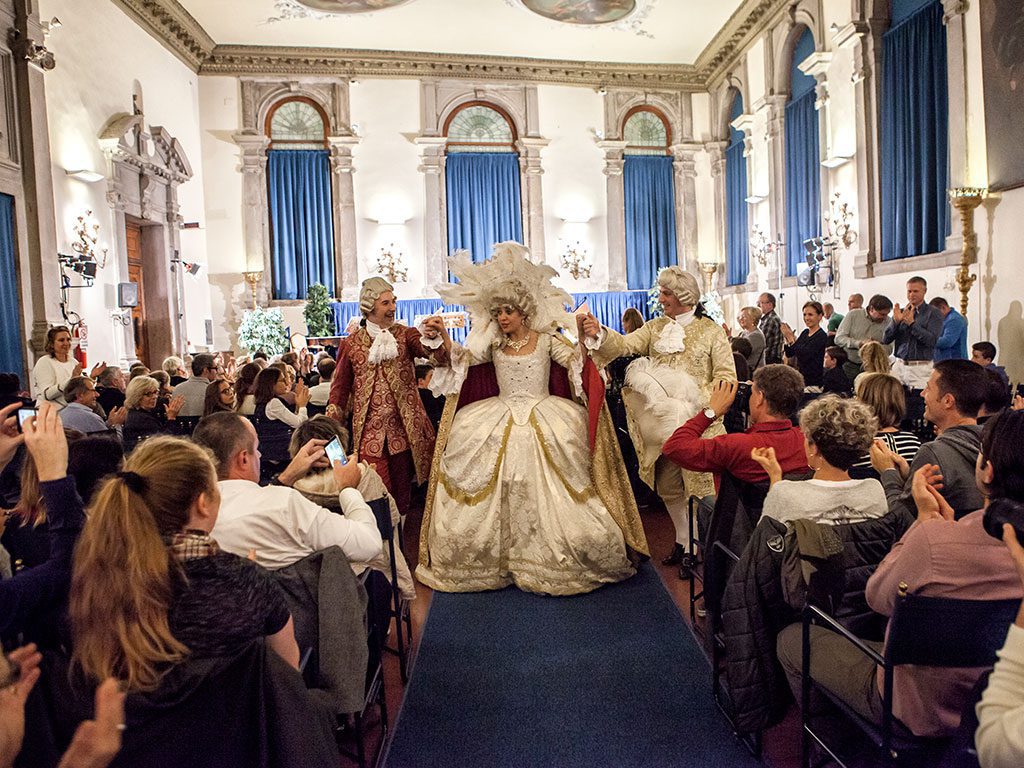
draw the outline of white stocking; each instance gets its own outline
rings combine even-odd
[[[686,499],[678,499],[664,502],[668,513],[674,525],[676,538],[675,541],[682,546],[689,553],[690,529],[688,504]]]

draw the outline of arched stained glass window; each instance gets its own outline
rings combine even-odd
[[[510,152],[513,148],[515,138],[511,123],[503,114],[493,107],[481,104],[472,104],[458,111],[450,118],[445,131],[448,141],[447,152]]]
[[[627,116],[623,128],[623,139],[628,143],[624,154],[633,155],[666,155],[670,141],[670,133],[666,122],[663,117],[651,108],[639,108]]]
[[[267,132],[274,149],[323,149],[326,145],[326,121],[320,109],[309,101],[304,99],[291,99],[281,103],[274,108],[269,115]]]

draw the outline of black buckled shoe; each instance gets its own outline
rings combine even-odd
[[[700,561],[693,555],[688,553],[684,553],[679,564],[679,578],[684,581],[692,578],[693,571]]]
[[[687,554],[682,544],[676,543],[673,548],[670,554],[662,560],[662,565],[672,566],[676,566],[682,563],[684,557]]]

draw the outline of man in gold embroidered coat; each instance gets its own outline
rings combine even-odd
[[[448,354],[438,337],[440,318],[428,318],[424,323],[428,336],[395,321],[396,300],[391,285],[381,278],[370,278],[363,283],[360,299],[360,309],[364,317],[360,327],[345,340],[339,349],[337,364],[331,385],[327,415],[340,419],[352,412],[352,446],[357,455],[375,468],[394,498],[402,515],[408,512],[412,482],[423,483],[428,479],[434,448],[435,434],[419,395],[414,370],[414,358],[428,358],[441,365],[448,364]]]
[[[634,332],[624,335],[602,325],[590,314],[581,322],[585,345],[591,349],[594,362],[601,367],[620,357],[631,355],[649,356],[652,361],[690,374],[699,389],[701,406],[706,406],[714,383],[719,380],[737,381],[735,367],[730,346],[722,328],[704,314],[699,302],[700,291],[695,277],[678,266],[661,269],[658,276],[659,298],[666,316],[651,320]],[[639,457],[641,478],[659,494],[675,526],[676,544],[663,564],[690,566],[687,499],[691,495],[704,496],[715,493],[712,474],[685,471],[662,455],[654,463],[646,458],[652,452],[646,451],[636,421],[636,414],[627,408],[627,418],[631,435]],[[708,437],[726,432],[720,418],[703,433]]]

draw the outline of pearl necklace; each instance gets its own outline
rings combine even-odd
[[[506,346],[518,353],[529,343],[530,339],[529,334],[519,341],[513,341],[510,337],[506,337]]]

